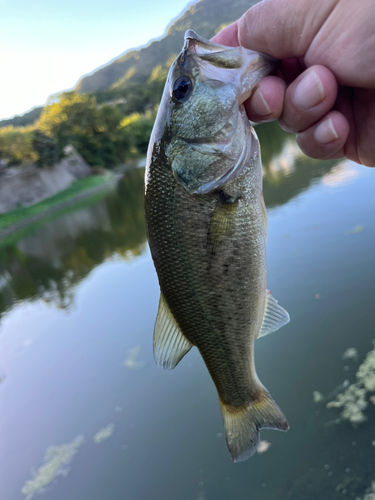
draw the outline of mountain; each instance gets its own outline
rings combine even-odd
[[[183,45],[184,34],[187,29],[192,29],[204,38],[209,39],[213,36],[223,27],[238,19],[242,14],[260,0],[199,0],[198,2],[190,4],[185,12],[169,26],[164,36],[159,40],[153,41],[145,47],[135,50],[131,50],[103,67],[80,79],[74,90],[80,93],[95,93],[99,102],[110,101],[123,96],[122,90],[126,88],[126,92],[132,94],[130,99],[126,96],[127,100],[134,101],[140,85],[148,81],[153,73],[165,74],[172,58],[176,57]],[[37,107],[23,115],[0,121],[0,127],[12,125],[16,127],[31,125],[38,119],[44,107]],[[155,86],[155,96],[162,91],[156,88],[157,82],[150,84]]]
[[[26,126],[31,124],[35,122],[40,116],[43,108],[43,106],[38,106],[21,115],[17,115],[12,118],[6,119],[0,121],[0,128],[9,126],[20,127]]]
[[[188,9],[176,20],[170,26],[162,39],[153,41],[147,46],[138,50],[131,50],[107,65],[82,78],[78,83],[75,90],[81,93],[101,92],[106,90],[123,88],[129,83],[143,83],[147,81],[155,67],[159,65],[163,66],[173,57],[179,53],[183,44],[184,33],[188,29],[192,29],[205,38],[210,39],[223,25],[227,25],[236,20],[258,0],[201,0],[196,3],[190,5]]]

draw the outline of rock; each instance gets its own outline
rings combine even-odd
[[[12,167],[6,168],[0,178],[0,214],[14,210],[20,206],[25,207],[32,205],[52,196],[63,190],[68,188],[72,183],[79,179],[91,175],[91,169],[88,165],[72,146],[66,146],[65,151],[66,157],[52,167],[46,169],[42,169],[33,164],[20,167]]]

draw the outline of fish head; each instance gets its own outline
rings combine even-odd
[[[249,122],[242,104],[249,97],[260,80],[275,69],[277,61],[266,55],[239,47],[228,47],[203,39],[192,30],[188,30],[185,35],[185,41],[183,49],[171,66],[150,143],[149,158],[153,153],[155,144],[162,149],[175,178],[190,194],[205,194],[218,189],[234,177],[238,175],[254,149],[250,143],[257,139],[251,134]]]

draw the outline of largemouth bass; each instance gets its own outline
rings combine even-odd
[[[186,32],[183,50],[171,66],[149,145],[145,179],[145,211],[149,244],[159,280],[161,295],[154,333],[154,356],[158,365],[171,370],[194,345],[198,348],[217,389],[225,426],[227,442],[233,461],[243,461],[253,455],[259,442],[259,430],[265,427],[285,431],[289,428],[286,418],[257,377],[254,362],[254,343],[257,338],[274,331],[289,321],[289,315],[266,290],[267,275],[265,250],[267,226],[267,216],[262,194],[262,173],[259,143],[247,117],[243,103],[250,95],[261,78],[273,71],[276,61],[269,57],[240,47],[232,48],[207,41],[190,30]]]

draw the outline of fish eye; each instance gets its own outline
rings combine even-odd
[[[179,101],[186,100],[187,98],[190,94],[193,86],[192,83],[191,79],[187,76],[182,76],[178,78],[174,81],[173,88],[173,96]]]

